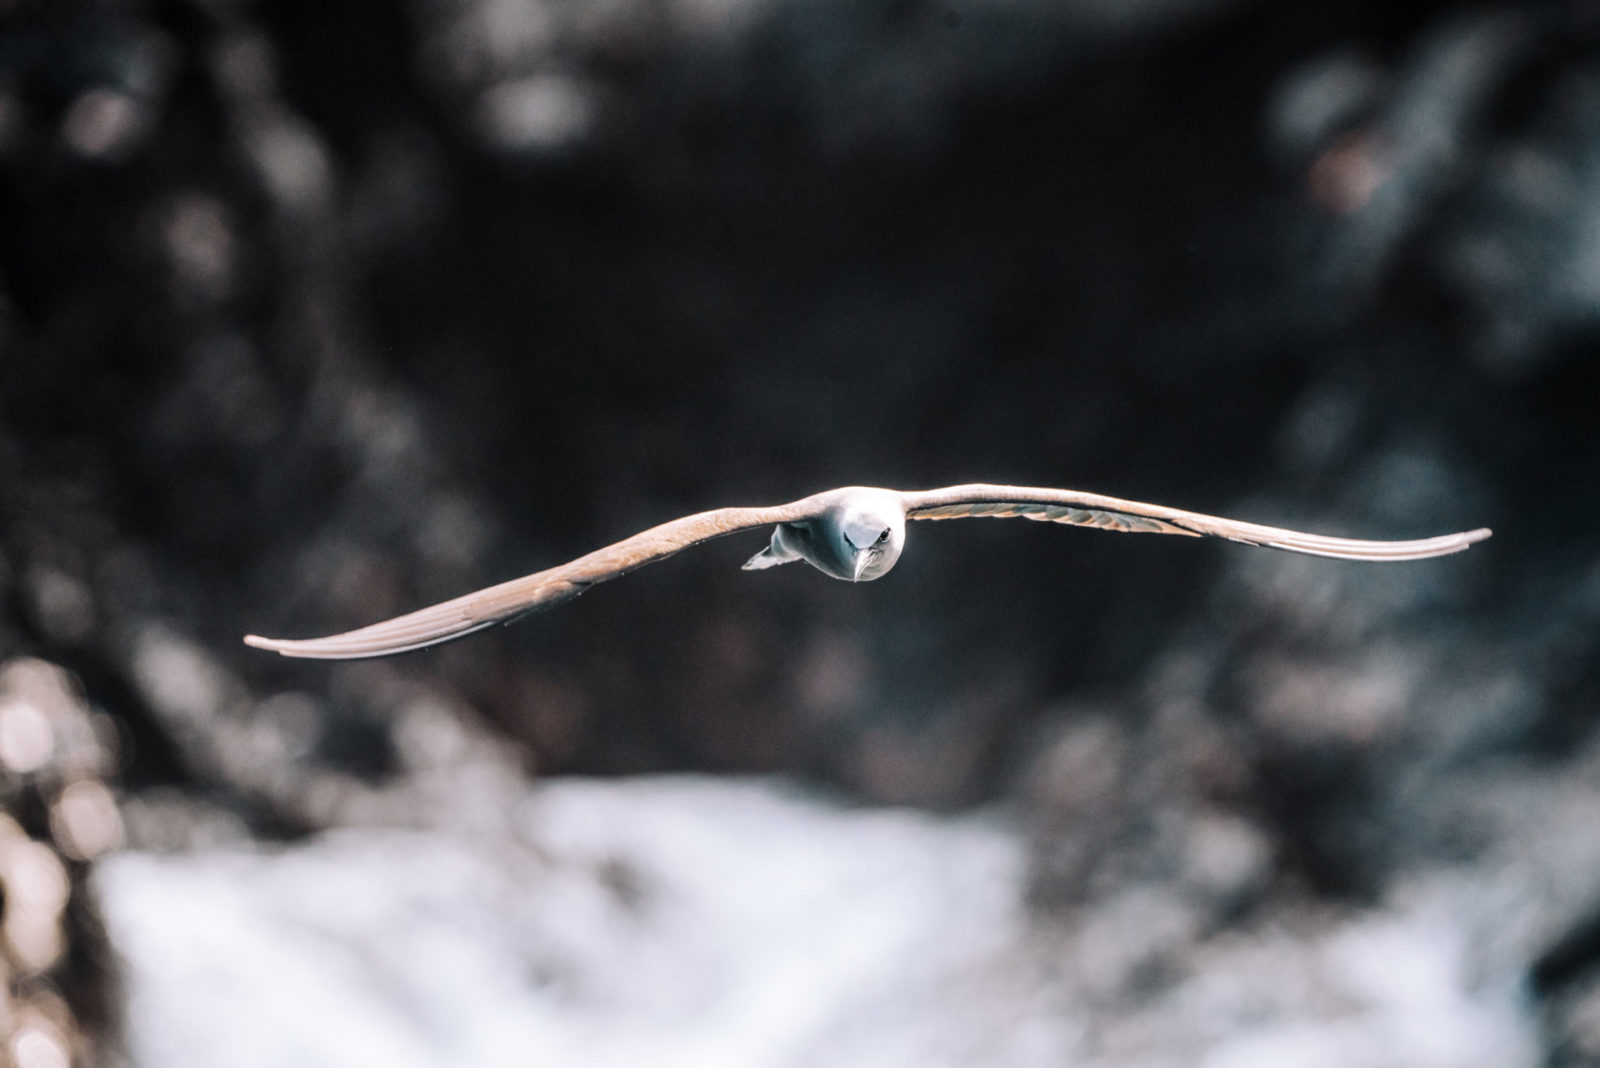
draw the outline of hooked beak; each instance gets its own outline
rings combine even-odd
[[[852,582],[859,582],[862,574],[871,561],[872,555],[871,550],[861,549],[855,552],[852,578]]]

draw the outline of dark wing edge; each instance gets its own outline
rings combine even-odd
[[[571,600],[593,585],[612,579],[689,547],[740,531],[803,518],[812,512],[813,497],[792,504],[767,508],[724,508],[692,515],[668,522],[564,564],[368,626],[321,638],[298,640],[245,636],[245,644],[291,657],[321,659],[357,659],[392,655],[443,643]]]
[[[1128,532],[1144,532],[1218,537],[1242,543],[1331,558],[1368,561],[1401,561],[1425,559],[1459,552],[1492,535],[1488,527],[1425,539],[1394,541],[1363,540],[1312,534],[1072,490],[973,484],[902,495],[909,519],[942,519],[985,516],[1022,518]]]

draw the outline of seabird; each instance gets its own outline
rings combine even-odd
[[[1413,541],[1367,541],[1311,534],[1073,490],[970,484],[911,493],[865,486],[832,489],[780,506],[723,508],[679,518],[563,564],[375,624],[325,638],[291,640],[246,636],[246,644],[297,658],[350,659],[392,655],[444,642],[566,602],[589,588],[703,542],[745,530],[775,525],[769,545],[742,566],[749,571],[803,560],[833,578],[855,582],[875,580],[892,569],[904,548],[906,521],[980,517],[1015,517],[1124,532],[1209,536],[1300,553],[1358,561],[1407,561],[1456,553],[1492,534],[1485,528]]]

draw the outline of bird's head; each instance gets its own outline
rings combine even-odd
[[[905,541],[905,521],[903,509],[896,499],[877,500],[869,498],[855,503],[844,512],[838,528],[842,554],[849,567],[851,581],[870,581],[887,573],[898,560]]]

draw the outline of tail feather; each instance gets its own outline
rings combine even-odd
[[[771,545],[753,556],[741,566],[741,570],[762,570],[801,560],[800,556],[775,553]]]

